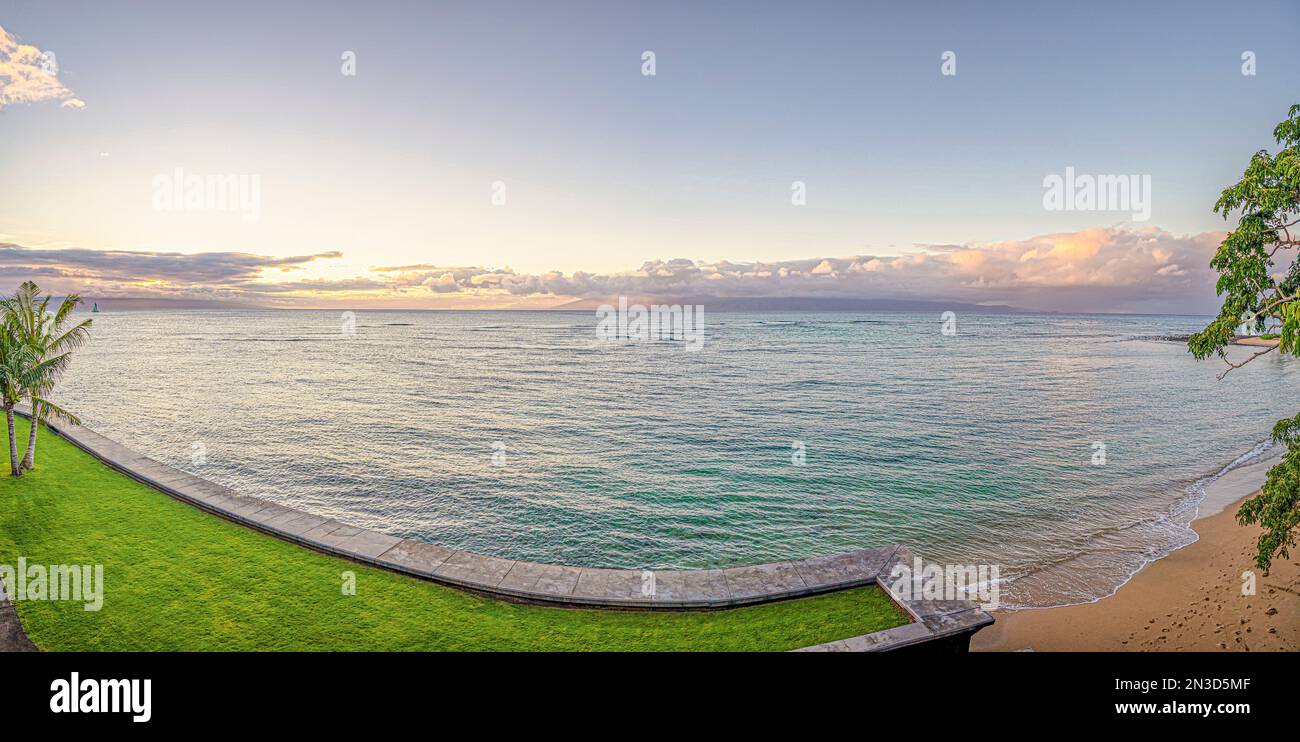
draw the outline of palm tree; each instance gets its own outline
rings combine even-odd
[[[36,356],[27,345],[20,340],[14,329],[11,317],[6,316],[0,324],[0,403],[6,414],[11,470],[11,476],[21,476],[15,430],[14,411],[15,405],[22,400],[30,383],[34,380],[33,370],[36,365]]]
[[[34,405],[48,406],[54,413],[69,418],[76,423],[76,418],[58,406],[38,395],[33,395],[30,390],[38,386],[55,373],[58,366],[66,361],[58,358],[42,362],[30,346],[22,342],[9,317],[5,317],[0,323],[0,406],[5,410],[7,426],[11,468],[11,476],[20,476],[23,469],[18,457],[14,415],[15,406],[25,398],[32,400]],[[38,424],[33,417],[32,428]]]
[[[42,296],[40,288],[32,281],[22,283],[13,297],[3,302],[5,313],[17,340],[27,347],[36,360],[31,369],[33,375],[26,379],[24,390],[31,405],[31,425],[26,452],[19,466],[20,470],[33,469],[39,421],[48,419],[51,414],[74,423],[79,423],[76,417],[47,398],[70,361],[72,352],[88,340],[92,320],[88,318],[69,326],[69,317],[81,300],[77,294],[71,294],[64,299],[54,313],[48,312],[51,296]]]

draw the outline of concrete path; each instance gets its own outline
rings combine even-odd
[[[0,652],[34,652],[39,650],[28,638],[20,622],[15,609],[6,592],[4,583],[0,580]]]

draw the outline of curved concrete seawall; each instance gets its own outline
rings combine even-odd
[[[757,604],[878,584],[911,616],[913,622],[896,628],[808,648],[806,650],[851,651],[893,649],[922,644],[964,650],[971,634],[994,620],[971,601],[910,600],[893,589],[887,579],[897,565],[912,566],[913,554],[903,546],[889,546],[800,560],[722,569],[648,571],[551,565],[492,557],[391,536],[252,497],[155,461],[83,426],[50,421],[49,429],[113,468],[197,508],[307,548],[488,596],[549,605],[644,610],[710,610]]]

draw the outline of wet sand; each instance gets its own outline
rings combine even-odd
[[[1276,559],[1268,577],[1254,568],[1255,540],[1262,529],[1237,525],[1234,516],[1241,497],[1230,503],[1223,501],[1223,491],[1250,481],[1253,488],[1259,481],[1247,471],[1235,478],[1221,484],[1217,498],[1208,494],[1201,512],[1223,509],[1193,522],[1199,541],[1147,566],[1111,597],[1085,605],[995,613],[996,624],[979,632],[970,643],[973,651],[1283,651],[1300,650],[1300,553],[1293,551],[1290,559]],[[1243,595],[1243,572],[1255,573],[1255,595]]]

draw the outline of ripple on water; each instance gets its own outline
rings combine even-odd
[[[1092,600],[1111,592],[1142,565],[1195,538],[1189,524],[1211,476],[1267,434],[1278,389],[1296,388],[1294,363],[1265,357],[1219,384],[1214,365],[1196,363],[1176,339],[1200,328],[1197,318],[963,314],[956,337],[942,336],[938,317],[910,313],[709,314],[704,350],[688,353],[677,343],[596,343],[593,313],[356,312],[356,335],[343,335],[338,312],[148,312],[96,314],[94,340],[79,355],[58,396],[93,427],[169,463],[251,494],[399,535],[505,557],[605,566],[702,567],[774,561],[901,541],[931,560],[1000,566],[1004,603],[1042,605]],[[1105,464],[1094,464],[1097,443],[1104,445]]]

